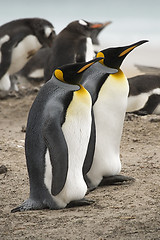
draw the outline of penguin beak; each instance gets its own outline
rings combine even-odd
[[[77,72],[77,73],[81,73],[91,66],[92,65],[97,62],[103,59],[102,57],[98,57],[100,58],[96,58],[84,64]]]
[[[98,29],[103,28],[108,25],[112,23],[113,22],[109,21],[107,22],[103,23],[105,24],[101,23],[92,23],[90,27],[90,28],[94,29]]]
[[[125,56],[129,53],[135,48],[149,41],[147,40],[144,40],[137,42],[133,44],[123,48],[123,51],[119,54],[118,58],[119,57]]]

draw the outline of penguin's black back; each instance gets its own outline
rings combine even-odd
[[[38,18],[22,18],[24,19],[19,19],[11,21],[12,22],[5,23],[5,24],[0,26],[0,38],[5,35],[8,34],[11,36],[13,35],[11,34],[16,34],[17,31],[19,34],[22,30],[23,36],[24,34],[24,30],[26,35],[28,35],[32,31],[34,34],[34,29],[38,28],[45,23],[49,26],[52,27],[53,27],[51,23],[48,21],[44,19]]]

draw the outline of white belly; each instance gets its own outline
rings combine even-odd
[[[74,93],[74,101],[73,99],[68,109],[65,122],[62,126],[63,133],[67,143],[68,149],[68,171],[66,181],[63,189],[57,196],[53,196],[54,201],[58,204],[59,207],[64,208],[70,201],[82,199],[85,195],[87,190],[87,186],[85,182],[83,177],[82,170],[83,165],[87,150],[89,140],[90,136],[91,126],[91,99],[88,93],[87,100],[87,105],[85,99],[85,97],[83,102],[79,100],[77,95],[78,91]],[[46,157],[46,164],[45,183],[51,194],[51,185],[52,173],[50,161],[49,159],[48,161],[49,155],[47,150]]]
[[[11,83],[8,73],[6,73],[0,80],[0,90],[4,91],[8,91],[10,89],[11,85]]]
[[[97,100],[93,107],[94,112],[96,128],[96,141],[95,152],[92,166],[90,170],[87,175],[91,181],[94,186],[98,185],[104,176],[109,176],[118,174],[121,170],[120,153],[120,142],[122,133],[125,114],[127,103],[127,98],[129,89],[128,85],[128,81],[122,73],[121,80],[119,78],[118,72],[117,74],[110,75],[110,76],[107,80],[103,85],[101,89]]]
[[[92,42],[91,38],[87,38],[86,54],[86,60],[85,58],[86,62],[92,60],[95,56],[95,54]]]
[[[37,69],[31,72],[28,76],[31,78],[43,78],[44,76],[44,68],[41,68]]]
[[[155,114],[160,115],[160,105],[159,103],[153,112],[153,114]]]
[[[35,36],[31,35],[29,35],[23,39],[15,48],[13,48],[11,59],[11,63],[10,67],[8,71],[10,75],[15,73],[19,71],[19,70],[23,68],[23,67],[28,61],[31,57],[33,53],[34,55],[41,47],[42,46]]]

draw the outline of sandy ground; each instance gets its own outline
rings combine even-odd
[[[160,239],[160,117],[153,115],[143,117],[132,115],[127,115],[125,120],[121,146],[122,174],[134,177],[137,180],[131,184],[117,185],[99,188],[87,195],[87,198],[95,200],[94,204],[90,206],[68,209],[54,211],[46,210],[17,213],[10,213],[11,209],[17,206],[29,196],[29,186],[24,151],[24,143],[25,133],[21,131],[23,125],[26,125],[28,111],[37,93],[33,93],[0,101],[0,165],[5,165],[8,170],[6,174],[0,174],[0,240],[23,239],[32,239],[41,240],[45,239],[66,240],[103,240],[107,239],[122,240],[149,240],[153,239],[156,240]]]

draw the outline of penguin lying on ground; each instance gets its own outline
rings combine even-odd
[[[15,77],[17,82],[22,82],[22,81],[26,82],[27,81],[32,84],[35,85],[39,85],[40,83],[44,83],[44,67],[46,63],[46,62],[51,50],[49,47],[44,47],[46,48],[41,48],[26,64],[20,71],[15,74],[11,76],[14,80]]]
[[[103,58],[98,58],[86,63],[81,63],[66,65],[55,70],[53,78],[42,87],[33,104],[29,113],[26,133],[25,148],[26,157],[30,183],[30,197],[19,207],[12,210],[12,212],[47,208],[52,209],[59,209],[67,206],[69,207],[89,204],[91,202],[83,198],[87,191],[87,186],[84,180],[82,169],[87,150],[90,135],[92,118],[91,114],[92,104],[91,97],[87,90],[81,85],[79,84],[83,72],[94,63]],[[107,69],[106,72],[115,72],[115,70]]]
[[[97,29],[97,24],[93,24],[83,20],[80,20],[72,22],[58,34],[55,40],[52,48],[46,63],[44,74],[45,81],[48,81],[51,77],[55,69],[60,66],[70,63],[78,62],[82,62],[92,60],[95,55],[95,54],[91,38],[91,33],[96,27]]]
[[[149,66],[139,65],[135,65],[138,69],[139,70],[144,73],[150,75],[160,75],[160,68],[156,67]]]
[[[92,165],[89,171],[86,176],[86,181],[89,189],[93,189],[99,185],[107,185],[116,182],[121,182],[129,180],[133,180],[133,178],[117,175],[121,172],[120,151],[120,143],[122,132],[128,97],[129,87],[127,79],[124,74],[120,69],[120,67],[125,57],[135,48],[148,41],[141,41],[131,45],[122,47],[105,49],[97,54],[97,57],[101,57],[105,58],[100,61],[101,63],[97,63],[89,69],[84,73],[82,81],[82,85],[89,91],[92,97],[93,107],[93,111],[95,123],[95,128],[96,134],[93,129],[92,129],[88,152],[90,152],[90,148],[95,148]],[[106,74],[104,75],[99,67],[101,64],[105,67],[117,68],[118,72],[114,74]],[[84,168],[88,167],[87,164],[88,161],[85,161]],[[89,157],[87,152],[86,160]]]
[[[128,103],[126,112],[131,112],[139,115],[156,114],[160,114],[160,75],[139,75],[128,79],[129,85],[130,91],[129,89]]]
[[[7,91],[11,88],[11,84],[9,76],[19,71],[39,49],[43,46],[51,46],[53,42],[54,36],[55,38],[55,33],[53,29],[53,25],[45,19],[35,18],[28,18],[24,19],[20,19],[6,23],[0,27],[0,90]],[[15,91],[17,88],[14,83]]]

